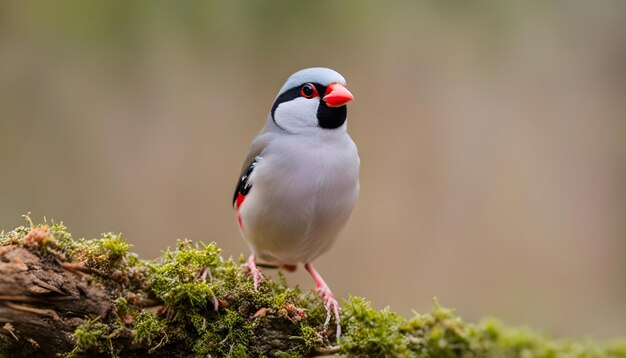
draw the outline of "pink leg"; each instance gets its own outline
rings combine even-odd
[[[196,277],[200,279],[200,281],[206,281],[207,277],[209,278],[209,282],[213,280],[210,270],[210,269],[205,267],[200,271]],[[211,292],[211,294],[213,301],[214,310],[217,311],[219,310],[219,302],[216,296],[215,296],[213,292]]]
[[[331,311],[332,309],[337,326],[336,334],[338,339],[341,334],[341,330],[339,312],[339,306],[338,301],[334,298],[332,293],[330,289],[324,280],[321,276],[315,269],[311,263],[306,263],[305,266],[306,270],[311,274],[316,283],[316,290],[322,299],[326,308],[327,312],[327,316],[324,325],[327,327],[330,321],[331,315]]]
[[[257,267],[256,264],[256,260],[254,254],[253,254],[249,256],[248,261],[247,263],[242,266],[248,270],[249,270],[254,282],[254,289],[257,290],[259,282],[263,280],[263,277],[260,271]]]

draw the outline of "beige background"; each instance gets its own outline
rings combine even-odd
[[[216,3],[188,2],[42,2],[2,1],[0,9],[0,225],[7,230],[21,223],[20,214],[31,210],[36,221],[46,217],[64,221],[76,236],[94,237],[105,231],[122,231],[142,257],[153,257],[180,238],[217,242],[228,256],[247,252],[229,202],[248,143],[263,124],[278,89],[293,71],[310,66],[329,66],[344,74],[357,100],[349,107],[349,128],[362,156],[361,195],[349,224],[332,251],[318,260],[316,265],[339,297],[366,296],[378,308],[388,305],[402,314],[429,310],[433,295],[471,321],[493,314],[514,325],[530,325],[559,336],[590,336],[607,338],[626,335],[625,191],[626,170],[626,7],[622,1],[512,2],[437,2],[427,5],[357,1],[327,2]],[[314,285],[304,272],[288,275],[289,281],[309,290]]]

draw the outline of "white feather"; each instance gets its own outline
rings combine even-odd
[[[319,104],[319,98],[308,99],[303,97],[300,97],[289,101],[281,103],[277,108],[274,114],[275,122],[281,127],[289,131],[291,134],[304,132],[312,128],[319,128],[318,124],[318,120],[316,116]]]
[[[310,262],[330,248],[349,217],[358,195],[359,187],[358,177],[359,167],[359,159],[355,144],[345,131],[328,132],[325,137],[313,135],[286,135],[277,137],[268,144],[262,155],[264,159],[259,162],[250,179],[253,187],[239,210],[243,225],[242,232],[254,253],[263,260],[283,264],[294,264]]]

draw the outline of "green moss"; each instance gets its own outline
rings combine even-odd
[[[14,244],[40,248],[43,255],[49,254],[62,261],[78,262],[97,275],[108,276],[117,270],[126,272],[129,267],[143,265],[137,256],[128,252],[132,246],[119,234],[105,233],[98,239],[82,239],[74,240],[63,223],[58,223],[53,220],[44,220],[44,224],[35,225],[28,214],[23,216],[29,226],[22,226],[8,232],[1,231],[0,236],[0,245]]]
[[[324,342],[320,334],[314,327],[306,325],[302,325],[300,328],[300,337],[302,337],[304,345],[304,349],[300,353],[304,354],[305,353],[310,352],[314,350],[318,347],[322,347]]]
[[[145,343],[150,346],[161,340],[165,337],[165,330],[167,326],[167,322],[163,319],[159,318],[148,312],[143,311],[138,314],[134,317],[134,329],[133,331],[134,341],[140,343]]]
[[[105,339],[105,336],[109,334],[109,326],[99,321],[99,317],[94,319],[88,319],[76,329],[72,335],[78,349],[82,351],[88,351],[93,348],[98,348],[100,345],[100,341]]]
[[[87,320],[73,332],[75,347],[69,355],[87,355],[124,356],[129,345],[138,350],[140,356],[150,354],[175,356],[290,357],[308,356],[338,343],[340,352],[349,356],[386,357],[530,357],[547,358],[576,357],[581,358],[626,357],[626,339],[604,344],[586,340],[555,340],[528,329],[507,327],[495,319],[487,319],[475,324],[465,323],[453,310],[442,307],[435,301],[431,312],[406,319],[387,308],[380,311],[374,309],[363,298],[353,297],[344,303],[341,313],[343,336],[335,343],[333,324],[326,330],[324,323],[327,312],[319,299],[313,291],[302,292],[296,287],[290,287],[281,273],[275,281],[267,276],[256,291],[251,278],[240,266],[246,260],[224,260],[215,244],[194,244],[186,240],[180,241],[174,250],[167,250],[155,261],[143,261],[128,251],[131,247],[120,235],[108,233],[95,240],[73,240],[64,224],[51,221],[38,226],[28,219],[28,226],[0,233],[0,245],[22,245],[38,255],[50,255],[56,258],[49,262],[66,262],[83,266],[105,286],[114,309],[104,318]],[[142,299],[163,304],[156,315],[142,309]],[[15,341],[0,333],[0,352]]]
[[[117,297],[119,298],[115,299],[113,303],[114,303],[117,315],[120,317],[123,317],[130,314],[131,313],[127,299],[123,297]]]
[[[107,256],[107,259],[114,264],[115,263],[121,261],[125,257],[132,245],[127,243],[125,239],[122,238],[121,234],[115,234],[110,232],[102,235],[101,239],[97,241],[98,251]]]
[[[206,245],[194,245],[187,241],[180,241],[176,250],[164,252],[162,258],[149,265],[150,271],[149,283],[152,291],[157,297],[170,307],[187,306],[198,309],[206,308],[214,296],[215,285],[210,282],[210,272],[222,263],[220,252],[213,243]]]
[[[67,230],[66,226],[62,222],[57,223],[53,220],[48,221],[48,220],[44,218],[44,224],[34,224],[29,213],[21,216],[27,222],[28,226],[21,226],[7,232],[3,230],[0,233],[0,246],[12,244],[24,244],[24,238],[34,229],[40,229],[44,230],[48,233],[47,242],[54,244],[53,246],[62,248],[64,250],[67,248],[73,248],[74,243],[72,240],[71,235]]]
[[[213,244],[193,244],[188,241],[180,241],[175,250],[166,250],[161,258],[150,263],[149,285],[154,295],[165,303],[172,318],[171,325],[177,333],[184,332],[194,341],[193,352],[199,356],[222,356],[226,355],[243,356],[251,351],[249,347],[263,343],[263,349],[272,349],[274,354],[294,352],[310,352],[314,345],[324,342],[319,335],[326,313],[319,300],[313,295],[302,295],[297,288],[290,288],[282,275],[276,280],[266,279],[260,286],[258,291],[254,289],[252,279],[235,261],[222,259],[218,248]],[[263,333],[275,329],[287,329],[289,335],[275,338],[286,343],[276,345]],[[300,332],[306,332],[306,338],[299,337]],[[255,351],[253,355],[261,355],[262,352]],[[216,311],[216,300],[220,305]],[[305,312],[316,314],[309,316]]]
[[[53,220],[50,220],[49,226],[51,235],[54,241],[58,247],[62,248],[72,247],[74,243],[72,239],[72,235],[67,231],[67,227],[61,222],[57,223]]]
[[[343,353],[354,356],[362,356],[366,355],[374,357],[385,357],[395,355],[409,356],[411,352],[409,350],[410,341],[408,336],[402,333],[401,330],[406,324],[406,320],[398,315],[392,312],[387,308],[381,311],[377,311],[370,307],[370,303],[361,298],[355,297],[351,297],[349,301],[344,305],[341,316],[343,324],[344,335],[340,339],[341,348]]]
[[[591,340],[554,340],[527,328],[508,328],[496,319],[486,319],[474,326],[475,336],[472,338],[481,343],[485,356],[494,357],[535,357],[539,358],[572,357],[598,358],[607,357],[626,357],[626,344],[624,340],[600,344]]]
[[[225,261],[221,258],[219,249],[213,244],[193,244],[188,241],[180,241],[174,251],[165,251],[161,258],[151,263],[149,280],[151,291],[168,306],[174,317],[174,324],[179,331],[191,331],[194,338],[193,353],[199,356],[205,356],[209,354],[216,356],[245,356],[254,322],[251,318],[256,310],[273,302],[274,298],[267,300],[261,298],[269,297],[253,290],[249,279],[232,260]],[[219,296],[227,307],[216,311],[214,304]]]
[[[6,232],[4,230],[0,232],[0,246],[11,245],[15,245],[23,243],[23,238],[26,236],[30,229],[22,226],[10,231]]]
[[[486,319],[478,324],[467,324],[450,309],[442,307],[435,301],[431,313],[417,314],[412,318],[407,320],[394,314],[387,309],[380,311],[373,310],[365,300],[353,297],[344,307],[342,315],[345,333],[340,342],[342,352],[349,356],[362,356],[381,357],[392,356],[415,357],[499,357],[546,358],[569,357],[591,358],[610,357],[626,357],[626,341],[620,341],[603,345],[596,342],[587,341],[553,340],[531,330],[523,328],[509,328],[494,319]]]
[[[473,334],[473,327],[465,325],[461,318],[454,314],[454,310],[442,307],[434,300],[432,312],[421,315],[417,314],[409,320],[408,324],[403,328],[403,332],[409,336],[411,340],[411,350],[421,356],[426,355],[437,355],[443,357],[454,357],[463,356],[464,352],[469,352],[472,354],[481,348],[481,343],[473,344],[471,337]]]
[[[100,239],[91,240],[83,239],[76,240],[68,253],[72,260],[82,262],[87,267],[94,270],[102,275],[110,275],[116,270],[124,270],[129,266],[129,262],[127,258],[128,250],[132,247],[120,234],[104,233]]]
[[[194,352],[197,356],[205,356],[208,354],[219,356],[228,356],[232,354],[234,356],[245,357],[246,347],[249,347],[251,336],[252,322],[232,310],[228,310],[218,319],[208,323],[204,332],[202,332],[200,337],[196,342],[193,348]]]

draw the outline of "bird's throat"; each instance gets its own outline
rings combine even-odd
[[[345,123],[347,116],[347,106],[333,107],[328,107],[324,101],[320,101],[317,113],[318,122],[320,127],[326,129],[335,129],[341,127]]]

